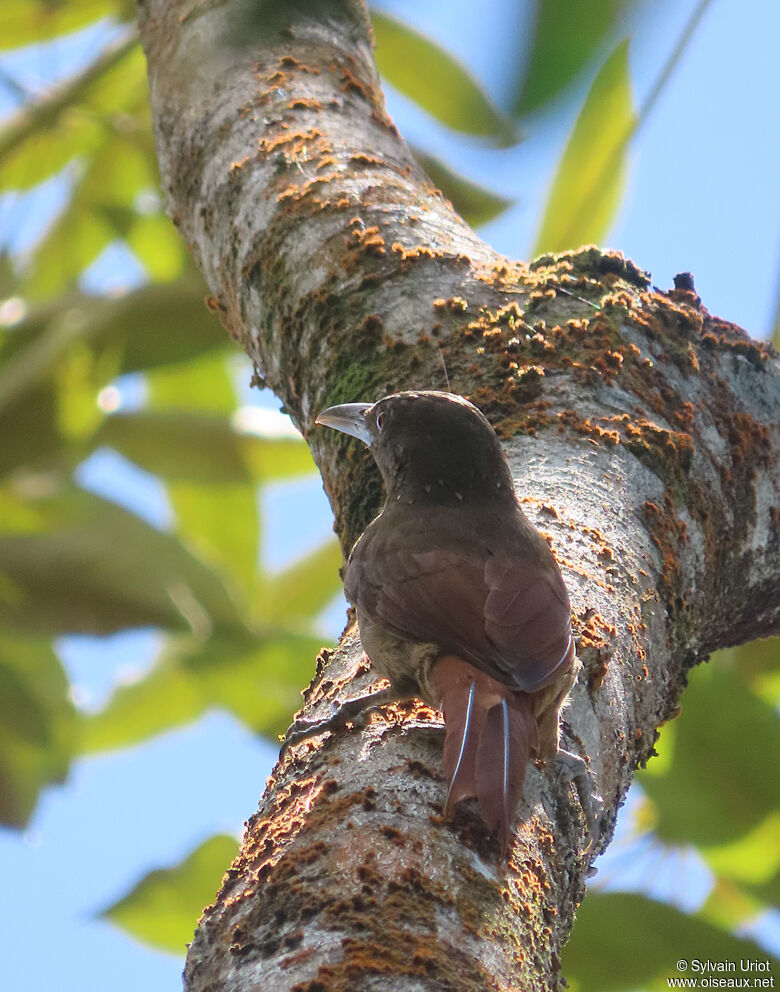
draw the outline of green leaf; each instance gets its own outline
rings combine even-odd
[[[756,919],[767,907],[761,902],[747,894],[743,890],[728,879],[716,878],[712,889],[698,915],[703,919],[717,927],[732,931],[743,925]]]
[[[45,786],[65,779],[76,740],[77,716],[68,695],[68,682],[59,660],[48,642],[43,639],[0,635],[0,823],[19,828],[26,826],[35,807],[40,790]],[[4,590],[0,582],[0,598]]]
[[[227,417],[215,414],[177,410],[146,409],[125,414],[115,413],[106,418],[93,440],[94,446],[108,445],[148,471],[170,481],[183,481],[204,484],[219,484],[254,481],[261,482],[290,478],[314,472],[315,467],[308,448],[302,440],[283,438],[265,438],[237,432]]]
[[[169,494],[176,516],[178,532],[186,542],[217,568],[246,610],[254,599],[259,543],[259,511],[250,472],[244,458],[240,439],[232,430],[228,417],[236,407],[236,391],[228,360],[220,355],[206,355],[196,361],[155,370],[148,376],[150,411],[146,414],[169,428],[157,437],[166,446],[153,470],[176,482],[169,486]],[[189,481],[211,481],[210,489],[200,489]],[[150,434],[142,443],[147,450],[157,443]],[[176,470],[186,458],[189,477]]]
[[[255,479],[260,482],[277,481],[313,474],[317,470],[310,450],[302,438],[267,438],[250,434],[243,435],[244,455]]]
[[[23,395],[0,407],[0,435],[3,439],[0,445],[0,478],[22,466],[35,467],[56,459],[62,452],[62,439],[58,432],[56,394],[51,384],[37,385]],[[4,524],[0,518],[0,529]]]
[[[85,720],[82,746],[85,753],[125,747],[141,742],[152,736],[193,721],[211,708],[221,707],[233,713],[256,733],[271,737],[283,732],[289,723],[291,715],[300,705],[300,692],[313,673],[314,661],[322,641],[312,636],[282,631],[227,637],[216,636],[203,643],[181,640],[172,642],[164,651],[155,667],[141,681],[117,690],[102,711]]]
[[[126,136],[134,132],[135,144],[146,149],[150,161],[154,161],[149,132],[149,110],[143,58],[134,34],[130,32],[110,43],[78,73],[50,89],[39,98],[27,101],[0,129],[0,188],[26,189],[57,173],[71,160],[78,158],[84,163],[110,140],[114,132]]]
[[[640,988],[649,992],[669,990],[667,979],[687,976],[700,977],[701,973],[694,970],[693,961],[733,961],[738,969],[740,960],[769,960],[776,973],[779,963],[753,942],[736,937],[696,917],[688,915],[670,906],[637,895],[590,893],[579,908],[576,925],[562,955],[563,971],[573,992],[634,992]],[[688,969],[677,969],[677,962],[683,960],[688,963]]]
[[[668,728],[663,728],[656,749],[667,758],[661,763],[650,762],[639,778],[645,791],[656,806],[657,830],[662,840],[669,843],[693,843],[702,848],[732,844],[741,839],[750,846],[745,834],[756,829],[775,811],[780,790],[780,765],[769,758],[780,753],[780,725],[775,708],[752,693],[739,676],[721,666],[701,665],[690,673],[690,684],[683,698],[681,716]],[[689,801],[694,794],[697,802]]]
[[[593,60],[602,48],[604,43],[622,21],[627,9],[636,5],[636,0],[588,0],[587,4],[579,0],[538,0],[534,29],[529,58],[522,82],[514,102],[515,114],[526,114],[535,110],[560,94]]]
[[[480,86],[463,65],[429,39],[389,15],[373,10],[371,14],[376,41],[375,60],[380,73],[397,89],[442,123],[457,131],[489,139],[503,146],[515,144],[520,137],[513,123],[494,107]]]
[[[339,545],[335,538],[331,539],[282,572],[269,578],[266,605],[268,617],[277,620],[289,620],[299,617],[314,618],[333,600],[341,588],[339,569],[343,563]]]
[[[606,234],[614,219],[619,204],[626,171],[626,148],[636,122],[628,64],[628,39],[620,43],[601,69],[593,83],[562,156],[545,211],[535,253],[563,251],[588,243],[598,243]]]
[[[755,692],[769,703],[776,706],[780,703],[780,637],[770,637],[753,641],[717,652],[711,657],[711,664],[718,667],[723,666],[745,681]]]
[[[183,861],[174,867],[154,870],[147,875],[124,897],[104,910],[100,916],[113,922],[135,938],[154,947],[180,955],[185,953],[187,943],[191,941],[197,921],[205,905],[211,901],[219,888],[221,879],[238,852],[238,844],[235,838],[225,835],[217,835],[204,842]]]
[[[477,227],[494,219],[506,210],[514,202],[504,198],[454,172],[439,159],[423,152],[417,148],[413,148],[415,157],[434,183],[451,203],[463,219],[473,227]]]
[[[118,374],[141,371],[172,363],[189,362],[208,353],[227,353],[230,345],[204,304],[205,285],[193,271],[175,283],[166,285],[150,285],[115,299],[105,299],[74,293],[60,299],[56,305],[37,309],[11,329],[0,333],[0,410],[17,401],[26,390],[39,387],[60,364],[63,356],[77,338],[90,342],[97,349],[119,354]],[[6,438],[15,432],[3,432]]]
[[[78,112],[66,112],[59,115],[57,126],[52,128],[41,127],[13,149],[8,155],[3,157],[0,172],[0,190],[27,190],[56,174],[76,156],[90,156],[105,140],[105,132],[99,121],[88,118]],[[0,148],[7,137],[5,130],[0,133]]]
[[[218,322],[205,306],[206,287],[200,275],[191,270],[185,277],[171,284],[161,284],[144,287],[104,306],[95,317],[94,337],[105,342],[120,343],[123,348],[121,371],[125,373],[148,370],[172,363],[187,362],[211,352],[232,352],[228,339]]]
[[[231,414],[236,407],[237,399],[235,387],[225,355],[207,354],[194,361],[172,365],[151,371],[147,378],[149,393],[148,405],[155,410],[183,409],[214,414]]]
[[[117,234],[106,217],[84,208],[77,196],[54,222],[25,269],[20,288],[23,295],[34,298],[51,297],[76,284],[83,270],[94,261],[115,238]]]
[[[720,845],[700,846],[699,850],[711,868],[718,876],[757,886],[770,881],[780,872],[780,812],[775,812],[770,814],[749,831],[732,842]]]
[[[250,475],[242,449],[243,439],[233,431],[227,418],[200,412],[157,410],[142,410],[125,414],[117,413],[107,417],[93,439],[94,446],[110,446],[144,469],[169,481],[185,481],[205,484],[249,481]]]
[[[0,7],[0,48],[9,49],[36,43],[78,30],[102,17],[107,17],[116,13],[116,0],[79,0],[75,2],[53,2],[49,0],[4,0]]]
[[[7,528],[0,492],[0,520],[7,530],[0,534],[0,579],[7,590],[5,596],[0,595],[0,622],[15,629],[55,635],[67,632],[106,633],[133,626],[159,626],[176,630],[192,630],[204,638],[213,628],[235,627],[241,622],[220,580],[170,535],[164,534],[112,503],[49,476],[20,483],[27,486],[28,503],[39,514],[39,527],[19,534]]]
[[[126,237],[127,243],[143,266],[152,281],[170,281],[180,276],[186,267],[186,255],[184,243],[169,218],[161,213],[144,216],[135,216]]]
[[[34,251],[24,273],[21,289],[25,296],[46,297],[75,286],[83,271],[111,241],[127,235],[135,216],[135,199],[139,192],[156,185],[157,173],[148,139],[141,142],[135,134],[128,135],[116,130],[109,132],[109,137],[89,158],[66,207],[55,220]]]
[[[241,483],[202,486],[184,483],[169,485],[168,492],[176,517],[176,530],[188,546],[219,573],[241,609],[248,615],[252,604],[256,599],[260,534],[259,506],[255,487],[248,479]]]

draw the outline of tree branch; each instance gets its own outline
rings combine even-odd
[[[337,402],[374,399],[396,389],[443,386],[442,356],[453,388],[483,408],[504,441],[516,484],[529,516],[549,536],[570,590],[583,672],[567,714],[567,748],[585,752],[613,819],[637,767],[651,755],[657,726],[676,712],[688,668],[713,649],[780,630],[778,507],[780,444],[780,367],[774,352],[704,310],[692,289],[658,292],[630,261],[592,247],[519,265],[496,255],[463,223],[418,167],[384,110],[362,4],[330,0],[278,3],[139,2],[160,161],[172,213],[209,283],[227,330],[247,352],[312,445],[346,550],[381,504],[379,479],[368,455],[330,432],[311,429],[315,412]],[[530,769],[514,850],[505,864],[468,803],[444,822],[440,716],[421,705],[387,708],[365,728],[300,743],[278,765],[215,904],[204,916],[190,951],[184,983],[189,990],[553,989],[559,986],[558,961],[594,852],[583,856],[583,820],[573,792],[542,770]],[[332,657],[324,651],[303,708],[307,718],[320,716],[370,682],[353,626]]]

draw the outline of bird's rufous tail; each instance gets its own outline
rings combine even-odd
[[[537,727],[531,695],[512,690],[455,656],[445,656],[436,662],[431,673],[431,681],[438,692],[445,718],[446,732],[443,756],[443,768],[449,784],[447,809],[470,796],[477,796],[484,822],[490,831],[497,835],[503,851],[507,851],[516,806],[521,794],[527,765],[537,748]]]

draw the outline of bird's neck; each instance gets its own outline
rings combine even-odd
[[[511,475],[508,470],[481,474],[470,470],[466,465],[458,472],[439,473],[403,472],[397,473],[390,484],[386,481],[388,506],[394,503],[403,505],[448,506],[473,505],[489,503],[515,503],[515,498]]]

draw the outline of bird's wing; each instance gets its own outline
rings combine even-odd
[[[549,682],[568,655],[570,644],[570,619],[568,599],[558,568],[545,545],[542,554],[535,544],[528,553],[520,554],[516,548],[491,548],[485,541],[459,534],[457,542],[449,542],[434,529],[420,529],[413,535],[400,536],[390,528],[371,527],[355,548],[346,574],[346,597],[357,606],[358,611],[402,638],[422,643],[436,643],[446,652],[456,654],[499,681],[530,692]]]

